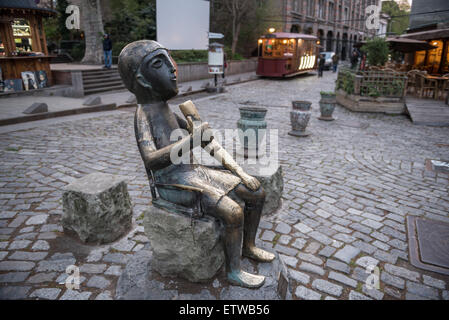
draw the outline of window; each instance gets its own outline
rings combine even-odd
[[[324,19],[325,19],[326,9],[326,0],[319,0],[319,6],[318,11],[319,9],[318,16],[319,18]]]
[[[349,21],[348,12],[348,8],[344,8],[344,16],[343,21],[344,19],[343,23],[346,24],[350,25],[349,24],[349,23],[348,19]]]
[[[335,20],[334,3],[330,2],[329,5],[328,21],[332,21]]]
[[[302,0],[293,0],[293,6],[292,10],[296,12],[301,12],[301,6]]]
[[[313,17],[315,13],[315,1],[313,0],[307,0],[307,15]]]

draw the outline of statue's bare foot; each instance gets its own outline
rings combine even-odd
[[[232,284],[248,288],[257,288],[261,287],[264,283],[265,281],[265,277],[261,275],[256,275],[246,272],[242,270],[235,270],[237,271],[232,271],[227,273],[227,277],[229,282]]]
[[[254,247],[244,248],[243,249],[242,255],[246,257],[250,258],[259,262],[270,262],[274,260],[275,259],[275,255],[274,254],[260,248],[253,246]]]

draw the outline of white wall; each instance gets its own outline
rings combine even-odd
[[[190,49],[205,50],[208,48],[209,17],[210,9],[210,2],[202,0],[156,0],[156,7],[157,41],[169,49],[176,50],[186,50]]]

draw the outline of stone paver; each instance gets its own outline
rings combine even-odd
[[[240,106],[253,105],[268,108],[266,119],[269,128],[279,129],[279,160],[283,168],[284,184],[282,209],[272,215],[262,217],[258,238],[283,255],[295,285],[293,295],[298,299],[449,299],[448,289],[449,277],[418,269],[409,264],[405,217],[410,214],[445,221],[449,218],[449,174],[426,172],[425,159],[449,159],[447,143],[449,128],[416,126],[405,116],[353,113],[337,105],[334,115],[337,120],[332,122],[318,121],[320,92],[334,90],[335,74],[326,72],[324,77],[305,76],[283,81],[265,79],[228,87],[226,94],[198,98],[191,96],[201,115],[215,129],[235,129]],[[0,298],[81,299],[113,299],[118,277],[129,259],[147,243],[139,217],[151,199],[145,170],[135,143],[132,113],[125,110],[62,118],[0,128]],[[138,228],[117,242],[109,245],[91,247],[89,252],[71,253],[72,243],[67,243],[60,226],[62,188],[70,182],[93,172],[111,173],[130,177],[128,187]],[[306,139],[289,136],[291,101],[304,99],[312,101],[312,114],[308,129],[312,134]],[[81,268],[82,291],[59,290],[67,277],[66,267],[71,265]],[[380,268],[380,289],[368,290],[363,283],[373,272],[366,268],[373,264]],[[172,110],[179,112],[177,104],[188,99],[176,99],[170,102]]]
[[[334,256],[336,258],[346,263],[348,263],[360,253],[360,250],[352,246],[348,245],[346,245],[346,246],[339,250]]]

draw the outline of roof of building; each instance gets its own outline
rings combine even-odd
[[[437,24],[441,22],[449,21],[449,0],[425,0],[416,1],[416,0],[412,2],[410,20],[409,25],[409,29],[412,33],[415,29],[417,31],[424,28],[437,28]]]
[[[57,13],[55,12],[57,11],[46,8],[38,7],[35,1],[33,0],[0,0],[0,10],[5,9],[14,9],[39,12],[39,13],[47,15],[52,15]]]

